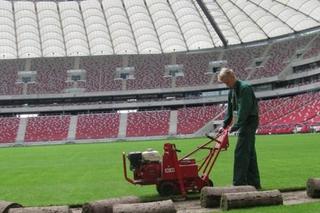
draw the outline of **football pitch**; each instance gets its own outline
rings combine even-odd
[[[179,139],[148,141],[139,141],[86,144],[55,145],[20,147],[0,148],[0,200],[5,200],[17,202],[27,206],[36,206],[68,204],[80,204],[90,201],[120,196],[135,195],[147,198],[158,197],[155,186],[134,186],[125,181],[123,176],[122,157],[122,152],[141,151],[151,148],[163,152],[163,144],[167,142],[175,143],[178,149],[182,150],[181,155],[188,153],[201,144],[209,140],[205,138],[196,138],[194,139]],[[306,181],[309,177],[320,177],[320,159],[319,155],[320,145],[320,134],[298,134],[296,135],[279,135],[257,136],[256,146],[262,185],[263,189],[284,189],[305,187]],[[228,150],[220,154],[211,174],[211,178],[216,186],[225,186],[232,184],[233,155],[236,137],[230,137],[230,146]],[[320,204],[312,204],[311,207],[315,205],[319,208]],[[201,160],[205,155],[198,155]],[[132,175],[129,169],[127,174]]]

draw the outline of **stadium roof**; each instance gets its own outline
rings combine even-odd
[[[56,1],[12,1],[0,0],[0,58],[16,58],[88,55],[131,54],[148,54],[197,50],[239,44],[268,39],[293,33],[320,26],[320,0],[314,0],[110,0]]]

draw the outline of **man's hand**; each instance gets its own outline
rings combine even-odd
[[[229,131],[230,133],[238,131],[240,129],[236,126],[232,126]]]
[[[221,127],[218,129],[218,133],[220,134],[226,129],[222,127]]]

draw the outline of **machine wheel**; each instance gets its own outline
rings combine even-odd
[[[163,182],[159,182],[161,183],[157,185],[157,190],[160,196],[169,196],[178,194],[179,192],[177,185],[173,182],[170,182],[167,181]]]
[[[210,179],[208,179],[208,181],[206,185],[207,186],[213,187],[214,185],[212,180]]]

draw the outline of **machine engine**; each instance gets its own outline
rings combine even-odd
[[[128,154],[128,158],[130,162],[130,170],[133,171],[134,176],[134,180],[140,180],[146,184],[149,184],[156,183],[156,180],[161,177],[161,157],[158,151],[152,150],[150,148],[143,152],[131,152]]]

